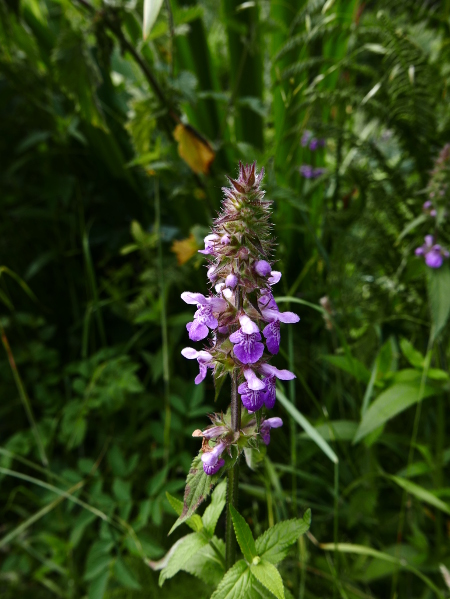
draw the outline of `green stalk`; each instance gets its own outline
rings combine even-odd
[[[157,258],[158,276],[160,288],[161,314],[162,350],[163,364],[164,400],[165,409],[164,430],[164,447],[165,461],[167,462],[169,457],[170,443],[171,407],[170,406],[170,381],[169,358],[169,348],[167,324],[165,289],[163,261],[163,254],[161,238],[161,227],[160,198],[158,181],[156,178],[155,183],[155,231],[157,238]]]
[[[231,505],[237,509],[238,502],[239,466],[237,459],[234,465],[228,472],[227,491],[226,528],[225,538],[226,546],[225,562],[227,571],[234,565],[236,557],[236,541],[230,509]],[[234,432],[239,432],[241,421],[241,404],[238,392],[238,375],[236,368],[231,375],[231,427]],[[238,286],[236,289],[236,308],[238,312],[241,305],[241,292]]]
[[[31,404],[17,368],[6,334],[2,325],[0,323],[0,332],[4,348],[7,355],[10,366],[18,392],[34,435],[41,461],[44,467],[48,467],[49,463],[47,458],[42,440],[32,411]]]

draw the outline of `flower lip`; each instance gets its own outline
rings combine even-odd
[[[255,333],[259,333],[259,329],[257,325],[245,314],[239,316],[239,320],[241,327],[242,332],[248,335]]]
[[[263,390],[266,386],[264,382],[256,376],[255,372],[251,368],[245,369],[243,373],[248,385],[248,388],[254,391]]]
[[[258,369],[264,374],[270,376],[274,376],[281,380],[291,380],[297,377],[295,374],[286,369],[280,370],[274,366],[269,364],[262,364]]]

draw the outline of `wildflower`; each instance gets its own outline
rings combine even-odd
[[[442,266],[444,258],[449,258],[449,252],[438,244],[434,244],[434,239],[432,235],[426,235],[425,238],[425,243],[414,251],[417,256],[424,256],[426,265],[432,268],[439,268]]]
[[[210,451],[203,453],[201,457],[203,464],[203,468],[205,473],[210,476],[218,472],[219,469],[224,466],[225,462],[220,456],[223,452],[227,446],[227,444],[225,441],[221,441]]]
[[[230,335],[229,340],[234,344],[234,355],[244,364],[249,364],[257,362],[262,357],[264,350],[264,344],[260,343],[261,339],[261,335],[258,326],[247,316],[241,316],[240,318],[241,328]]]
[[[305,165],[300,166],[300,174],[306,178],[309,179],[313,178],[313,167],[305,164]]]
[[[209,329],[215,329],[218,325],[218,321],[216,315],[225,310],[227,306],[226,301],[221,298],[215,297],[206,297],[200,293],[185,292],[181,294],[181,298],[188,304],[197,304],[197,311],[195,312],[193,322],[187,323],[186,327],[189,333],[189,338],[194,341],[198,341],[203,339],[208,335]]]
[[[268,445],[270,441],[270,430],[273,428],[278,428],[282,426],[283,422],[281,418],[277,417],[272,417],[274,418],[265,419],[261,426],[260,433],[264,443]]]
[[[219,240],[219,236],[216,234],[209,234],[204,238],[205,248],[202,250],[198,250],[199,253],[206,254],[210,254],[214,252],[214,248],[217,241]]]
[[[195,384],[199,384],[205,379],[207,372],[207,368],[214,368],[214,364],[212,362],[212,356],[206,351],[198,351],[193,348],[187,347],[180,352],[184,357],[188,359],[197,359],[199,366],[199,373],[195,379]]]

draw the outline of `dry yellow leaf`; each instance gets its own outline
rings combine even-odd
[[[215,153],[206,139],[199,135],[191,126],[180,123],[176,127],[173,134],[176,141],[178,141],[178,152],[181,157],[195,173],[199,173],[208,174],[210,166],[215,157]]]
[[[200,248],[197,244],[195,237],[192,233],[188,238],[181,240],[175,240],[171,247],[171,251],[176,255],[178,264],[181,265],[187,262]]]

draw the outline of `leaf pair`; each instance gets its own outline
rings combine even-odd
[[[282,522],[269,529],[259,537],[255,541],[249,526],[232,505],[230,511],[237,540],[245,559],[239,561],[227,572],[210,599],[237,599],[244,597],[249,599],[274,596],[278,599],[285,599],[285,591],[282,579],[276,565],[285,558],[291,545],[297,541],[298,537],[309,529],[311,520],[311,513],[308,509],[304,515],[303,519],[294,519]]]

